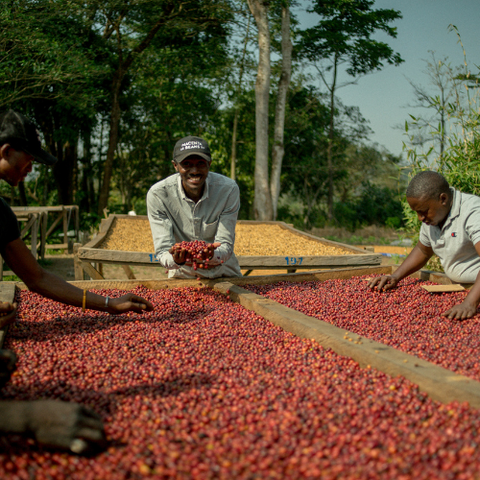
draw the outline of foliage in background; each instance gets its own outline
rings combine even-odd
[[[141,0],[128,3],[130,17],[115,31],[115,20],[127,6],[120,0],[20,0],[1,3],[0,14],[0,107],[14,107],[35,119],[42,131],[47,148],[60,159],[54,170],[38,164],[19,189],[12,189],[2,181],[0,191],[12,204],[49,205],[71,202],[80,206],[82,229],[89,230],[104,214],[97,209],[109,141],[112,81],[120,61],[119,52],[130,52],[140,36],[148,31],[151,13],[176,4],[170,0]],[[255,151],[255,106],[254,85],[256,68],[255,29],[247,20],[244,0],[206,1],[197,4],[194,19],[185,13],[195,4],[187,1],[182,15],[169,17],[150,44],[122,77],[119,94],[121,115],[115,151],[108,213],[126,213],[132,209],[145,215],[145,195],[151,185],[174,171],[171,162],[174,141],[188,134],[202,135],[209,141],[213,154],[212,170],[227,175],[231,174],[232,130],[237,117],[236,160],[235,176],[241,191],[241,219],[253,219]],[[330,98],[303,73],[298,52],[287,97],[285,132],[285,154],[280,182],[282,193],[277,217],[305,230],[326,224],[328,185],[328,150],[330,130]],[[343,105],[335,98],[334,143],[338,147],[334,180],[335,205],[339,212],[358,209],[371,187],[392,195],[385,204],[395,203],[397,184],[392,180],[398,160],[368,143],[369,127],[357,107]],[[282,2],[275,0],[271,2],[272,48],[275,53],[280,48],[278,13]],[[273,130],[275,90],[281,71],[279,62],[273,62],[269,122]],[[379,216],[375,219],[395,224],[395,215]],[[344,215],[342,221],[352,228],[353,216]],[[292,21],[292,38],[298,38],[298,26]]]
[[[447,120],[443,126],[441,122],[437,125],[428,123],[423,124],[413,116],[411,122],[406,122],[406,133],[409,139],[409,143],[404,144],[404,149],[407,153],[408,167],[411,177],[424,170],[435,170],[442,174],[447,180],[451,186],[465,193],[480,195],[480,91],[478,83],[480,68],[474,65],[476,72],[471,72],[465,50],[463,48],[464,62],[464,69],[460,72],[445,64],[441,74],[443,84],[452,90],[454,100],[448,103],[442,103],[440,97],[436,94],[426,97],[430,107],[443,114]],[[407,230],[413,233],[414,242],[418,241],[418,235],[421,224],[416,214],[409,207],[405,199],[403,204]],[[417,129],[424,129],[431,138],[431,142],[420,150],[415,144],[414,134],[410,133],[410,126],[412,122]],[[439,150],[435,148],[435,143],[439,138],[444,140],[444,148]],[[434,258],[427,268],[439,269],[438,260]],[[456,27],[451,28],[457,32],[460,43],[461,39]]]

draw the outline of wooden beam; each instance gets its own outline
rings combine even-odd
[[[88,262],[80,261],[79,264],[80,266],[92,279],[97,280],[104,280],[104,277]]]
[[[224,294],[228,293],[231,299],[287,331],[302,338],[307,338],[315,340],[325,348],[331,349],[340,355],[347,356],[358,362],[361,367],[372,367],[394,377],[400,375],[415,383],[433,399],[446,404],[453,401],[467,402],[474,408],[480,408],[480,382],[471,379],[396,349],[342,329],[328,323],[306,315],[261,296],[257,295],[229,282],[218,282],[214,288]]]

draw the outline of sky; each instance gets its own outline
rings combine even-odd
[[[456,34],[448,29],[450,23],[457,27],[467,54],[467,60],[473,73],[478,71],[475,65],[480,66],[480,0],[376,0],[373,9],[394,9],[400,11],[403,17],[390,25],[397,27],[397,35],[395,39],[384,35],[377,38],[388,43],[404,59],[404,63],[397,67],[388,65],[382,70],[359,79],[358,85],[351,85],[338,90],[337,95],[346,106],[359,106],[361,114],[370,122],[369,126],[374,132],[370,137],[371,141],[385,147],[390,152],[396,155],[402,155],[402,142],[406,140],[403,128],[396,128],[404,125],[410,114],[419,115],[422,111],[408,106],[414,103],[413,89],[409,80],[432,91],[432,95],[438,93],[429,84],[429,76],[425,73],[427,66],[424,60],[431,59],[429,51],[434,51],[437,60],[447,57],[452,66],[463,65],[463,51]],[[301,0],[304,7],[297,10],[301,29],[315,25],[315,15],[305,13],[305,7],[311,3],[309,0]]]

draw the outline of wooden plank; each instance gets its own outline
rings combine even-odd
[[[458,284],[454,284],[450,285],[422,285],[422,288],[431,293],[453,292],[464,291],[465,291],[465,289],[462,285]]]
[[[37,221],[37,214],[29,214],[27,218],[27,222],[23,227],[20,233],[21,237],[24,237],[33,224]],[[17,219],[22,220],[22,216],[17,216]]]
[[[380,254],[365,254],[343,255],[317,256],[236,256],[241,268],[260,267],[305,268],[328,266],[333,265],[337,266],[360,265],[381,265],[382,258]]]
[[[433,399],[446,404],[453,401],[468,402],[473,408],[480,408],[480,382],[468,378],[388,346],[347,331],[279,304],[271,300],[255,294],[229,282],[216,283],[214,288],[223,293],[228,293],[231,299],[289,332],[302,338],[314,339],[325,348],[331,349],[337,353],[353,359],[363,368],[370,366],[392,376],[400,375],[415,383]],[[348,335],[356,341],[349,341]]]
[[[116,217],[114,215],[110,215],[107,219],[102,219],[99,233],[89,242],[85,244],[84,248],[93,249],[98,247],[104,241],[105,237],[108,233],[114,222]]]
[[[87,247],[88,244],[78,249],[78,255],[80,259],[93,262],[114,263],[130,263],[146,265],[158,265],[159,263],[154,253],[120,251],[99,249],[95,248]]]
[[[384,266],[370,266],[336,269],[325,271],[298,272],[291,274],[283,274],[248,277],[237,277],[228,279],[230,283],[241,286],[246,284],[259,285],[273,284],[280,282],[293,282],[322,281],[332,279],[347,279],[356,276],[370,275],[375,276],[375,275],[392,274],[391,266],[388,265]],[[212,287],[217,283],[225,282],[227,279],[223,278],[208,280],[202,278],[202,283]]]
[[[84,280],[84,271],[78,258],[78,250],[81,246],[81,244],[76,242],[73,246],[74,260],[74,264],[75,280]]]
[[[101,279],[97,280],[93,279],[87,280],[81,280],[69,281],[68,283],[83,289],[85,288],[92,289],[118,289],[130,291],[137,287],[142,286],[152,290],[160,290],[170,288],[179,288],[204,285],[206,284],[195,279],[175,279],[170,279],[161,280],[137,279],[126,280],[110,279]],[[15,285],[21,290],[28,290],[28,287],[22,282],[17,282]]]
[[[54,230],[63,218],[62,212],[60,212],[60,213],[54,221],[53,223],[47,231],[46,236],[48,237]]]
[[[33,223],[32,222],[31,230],[30,247],[32,255],[36,258],[37,258],[37,251],[38,231],[40,218],[40,214],[33,214],[35,215],[35,219]]]
[[[12,207],[12,209],[15,213],[20,212],[25,212],[29,213],[33,212],[37,213],[42,212],[62,212],[66,208],[77,207],[74,205],[58,205],[56,206],[24,206],[26,207],[18,206]]]
[[[284,269],[291,268],[318,268],[326,266],[345,266],[368,265],[381,265],[381,254],[355,254],[353,255],[323,256],[289,257],[279,256],[237,256],[240,267],[244,269],[268,268],[275,267]],[[106,250],[88,247],[88,243],[77,251],[80,259],[93,262],[116,263],[129,263],[145,265],[154,265],[159,263],[154,253],[117,251],[113,250]]]
[[[82,269],[93,279],[98,280],[103,280],[104,278],[90,263],[81,261],[80,260],[79,264]]]
[[[133,271],[132,270],[128,265],[124,264],[122,266],[124,271],[126,274],[128,279],[134,279],[136,278]]]

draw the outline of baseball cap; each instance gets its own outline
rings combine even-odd
[[[188,136],[179,140],[175,145],[173,153],[173,158],[176,163],[180,163],[186,158],[190,156],[195,155],[199,156],[210,162],[211,162],[211,156],[209,147],[207,142],[203,139],[199,137],[195,136]]]
[[[14,148],[24,151],[33,156],[36,161],[46,165],[52,165],[57,162],[57,158],[51,155],[41,148],[40,134],[34,123],[23,115],[12,110],[9,110],[0,114],[0,144],[11,143]]]

